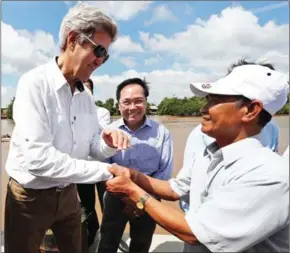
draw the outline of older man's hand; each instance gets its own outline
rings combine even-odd
[[[117,130],[104,129],[102,135],[103,138],[107,145],[111,147],[116,148],[119,150],[121,150],[126,149],[130,147],[130,142],[129,135],[122,131],[123,130],[115,129]]]
[[[111,167],[108,168],[109,172],[115,176],[125,176],[129,178],[130,178],[131,174],[130,173],[130,169],[119,165],[115,163],[111,164]]]

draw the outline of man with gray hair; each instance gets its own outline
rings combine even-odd
[[[8,183],[5,210],[5,253],[38,253],[41,241],[47,229],[51,228],[56,238],[59,250],[63,253],[81,253],[82,249],[81,230],[81,209],[77,194],[76,183],[94,183],[107,180],[113,177],[109,171],[110,165],[106,163],[101,162],[115,154],[119,150],[127,149],[130,145],[127,134],[119,130],[103,130],[101,138],[98,131],[98,122],[93,99],[84,89],[83,82],[87,80],[95,70],[107,61],[109,57],[108,51],[111,44],[116,39],[117,31],[117,26],[114,21],[94,6],[85,4],[78,4],[69,11],[62,21],[59,38],[61,51],[60,55],[47,63],[29,71],[20,77],[13,109],[13,117],[15,124],[6,165],[6,170],[10,178]],[[98,161],[87,161],[88,156],[94,157]]]

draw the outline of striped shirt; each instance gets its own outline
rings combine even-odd
[[[118,128],[130,134],[131,147],[127,150],[123,150],[109,159],[108,162],[117,164],[131,168],[134,168],[145,174],[155,178],[167,180],[171,177],[173,162],[173,147],[171,135],[167,128],[164,125],[147,118],[142,126],[134,132],[128,128],[124,122],[123,118],[121,118],[110,125],[110,128]]]

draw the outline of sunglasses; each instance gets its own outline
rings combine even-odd
[[[102,64],[103,64],[108,60],[109,56],[109,54],[108,54],[106,49],[101,45],[98,45],[93,42],[89,37],[84,34],[83,35],[87,40],[93,44],[94,48],[94,54],[96,58],[98,58],[103,57],[103,61]]]

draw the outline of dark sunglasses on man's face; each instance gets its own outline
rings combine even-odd
[[[103,61],[102,64],[103,64],[108,60],[109,56],[109,54],[108,54],[106,49],[101,45],[97,45],[88,37],[84,34],[83,34],[85,38],[93,44],[94,48],[94,54],[96,58],[98,58],[103,57]]]

